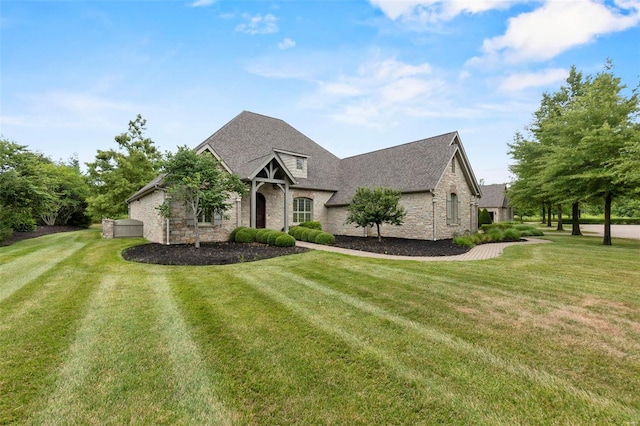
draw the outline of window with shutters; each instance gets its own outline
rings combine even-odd
[[[223,216],[222,212],[216,213],[209,209],[203,209],[198,218],[198,225],[203,225],[222,226]]]

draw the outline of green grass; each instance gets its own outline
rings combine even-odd
[[[616,240],[613,246],[602,246],[599,237],[550,236],[554,244],[507,247],[502,258],[472,262],[418,262],[375,260],[318,252],[226,266],[172,267],[127,263],[120,258],[120,250],[142,240],[101,240],[95,229],[28,240],[0,249],[0,424],[443,424],[632,424],[640,419],[640,241]]]

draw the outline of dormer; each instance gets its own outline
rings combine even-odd
[[[280,158],[291,174],[293,176],[296,178],[307,178],[308,162],[309,156],[304,154],[297,153],[276,149],[274,150]]]

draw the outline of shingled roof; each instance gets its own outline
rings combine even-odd
[[[405,192],[431,191],[435,188],[449,162],[459,149],[459,138],[457,132],[451,132],[445,134],[356,156],[343,159],[340,164],[340,190],[332,196],[326,205],[345,205],[349,203],[357,188],[361,186],[370,187],[390,187]]]
[[[509,207],[509,203],[506,194],[506,184],[493,184],[491,185],[482,185],[481,188],[482,193],[482,197],[479,201],[479,208],[484,208]]]
[[[349,204],[357,188],[361,186],[372,187],[382,186],[397,189],[404,193],[430,191],[434,189],[451,159],[456,155],[470,186],[479,196],[480,192],[457,132],[452,132],[347,158],[340,159],[282,120],[250,112],[243,111],[195,148],[198,153],[208,148],[222,160],[223,165],[231,172],[238,174],[241,179],[250,180],[260,166],[271,157],[281,151],[298,154],[308,157],[309,166],[306,178],[296,178],[296,184],[291,187],[335,191],[326,205],[331,207]],[[160,186],[162,178],[158,177],[134,194],[127,202],[140,198]]]
[[[335,191],[339,188],[338,183],[339,174],[338,170],[340,159],[282,120],[244,111],[237,116],[195,148],[197,152],[209,146],[224,162],[231,171],[239,175],[241,179],[247,179],[265,159],[274,154],[274,150],[280,150],[305,155],[314,166],[309,167],[306,179],[298,178],[297,187],[331,190]]]

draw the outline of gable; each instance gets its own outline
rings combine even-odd
[[[453,132],[340,160],[340,188],[328,202],[328,206],[334,206],[345,205],[349,203],[356,189],[361,186],[370,187],[391,187],[405,193],[414,192],[428,192],[433,191],[453,158],[457,155],[463,172],[469,184],[472,193],[479,193],[477,186],[459,139],[457,132]]]

